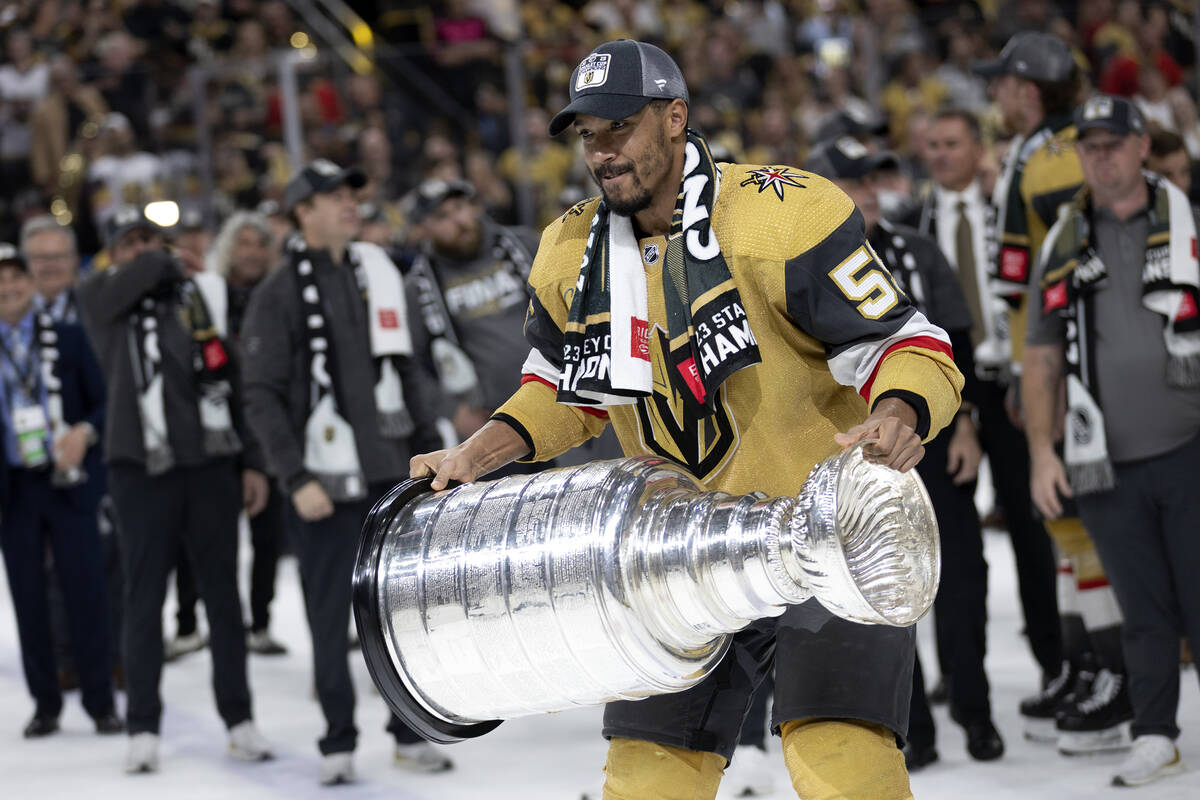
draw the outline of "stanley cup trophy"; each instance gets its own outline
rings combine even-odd
[[[812,470],[799,497],[772,498],[707,491],[680,467],[658,458],[642,456],[463,485],[434,494],[428,478],[403,481],[377,504],[365,522],[354,575],[354,614],[369,670],[391,709],[431,742],[450,743],[485,734],[505,719],[684,690],[702,681],[726,653],[734,631],[814,597],[834,614],[861,623],[906,626],[923,617],[933,601],[941,568],[937,529],[929,498],[915,471],[903,473],[865,461],[860,445],[831,457]]]

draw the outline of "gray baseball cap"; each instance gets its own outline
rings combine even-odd
[[[620,39],[602,44],[594,50],[576,67],[571,76],[570,103],[550,120],[549,131],[552,136],[560,134],[571,124],[577,114],[588,114],[611,120],[623,119],[634,114],[654,99],[681,99],[686,103],[690,101],[686,83],[677,64],[665,51],[651,44],[632,40]]]
[[[972,69],[976,74],[989,78],[1005,75],[1013,75],[1029,80],[1056,83],[1068,79],[1076,67],[1074,56],[1068,45],[1058,37],[1044,32],[1021,32],[1010,38],[997,59],[973,63]]]

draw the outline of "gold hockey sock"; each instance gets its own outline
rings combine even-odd
[[[882,725],[853,720],[829,719],[790,720],[781,726],[785,762],[797,795],[804,800],[913,800],[903,755],[891,730]]]
[[[603,795],[604,800],[710,800],[715,797],[726,763],[724,757],[715,753],[694,751],[645,741],[614,737],[610,742],[605,768],[606,776]]]

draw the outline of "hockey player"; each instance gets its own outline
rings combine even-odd
[[[678,67],[662,50],[640,42],[621,40],[600,45],[572,75],[571,102],[551,123],[552,135],[573,127],[603,197],[579,202],[545,230],[529,281],[533,293],[525,329],[531,347],[522,386],[477,433],[457,448],[414,457],[411,474],[433,476],[433,488],[473,479],[510,460],[549,458],[613,425],[626,454],[656,454],[685,466],[712,490],[794,495],[815,462],[865,439],[868,458],[903,471],[917,465],[927,440],[948,423],[958,407],[962,379],[952,361],[947,335],[912,307],[865,240],[862,218],[849,198],[825,179],[791,167],[714,164],[703,137],[688,129],[688,91]],[[912,628],[864,626],[840,620],[811,601],[738,633],[731,651],[710,677],[690,691],[607,705],[603,733],[610,741],[604,797],[611,800],[714,796],[754,688],[774,661],[777,678],[772,726],[780,734],[792,783],[798,795],[884,800],[912,797],[898,739],[906,731],[915,639]]]

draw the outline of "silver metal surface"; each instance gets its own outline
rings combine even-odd
[[[936,589],[940,564],[936,523],[925,491],[914,471],[903,474],[864,461],[858,447],[829,458],[814,469],[798,498],[767,498],[704,491],[683,469],[657,458],[637,457],[464,485],[447,491],[422,494],[397,510],[383,534],[376,578],[380,631],[360,631],[360,636],[381,636],[404,689],[438,720],[468,724],[683,690],[701,681],[727,651],[731,633],[815,595],[833,614],[864,623],[911,625],[930,608]]]

